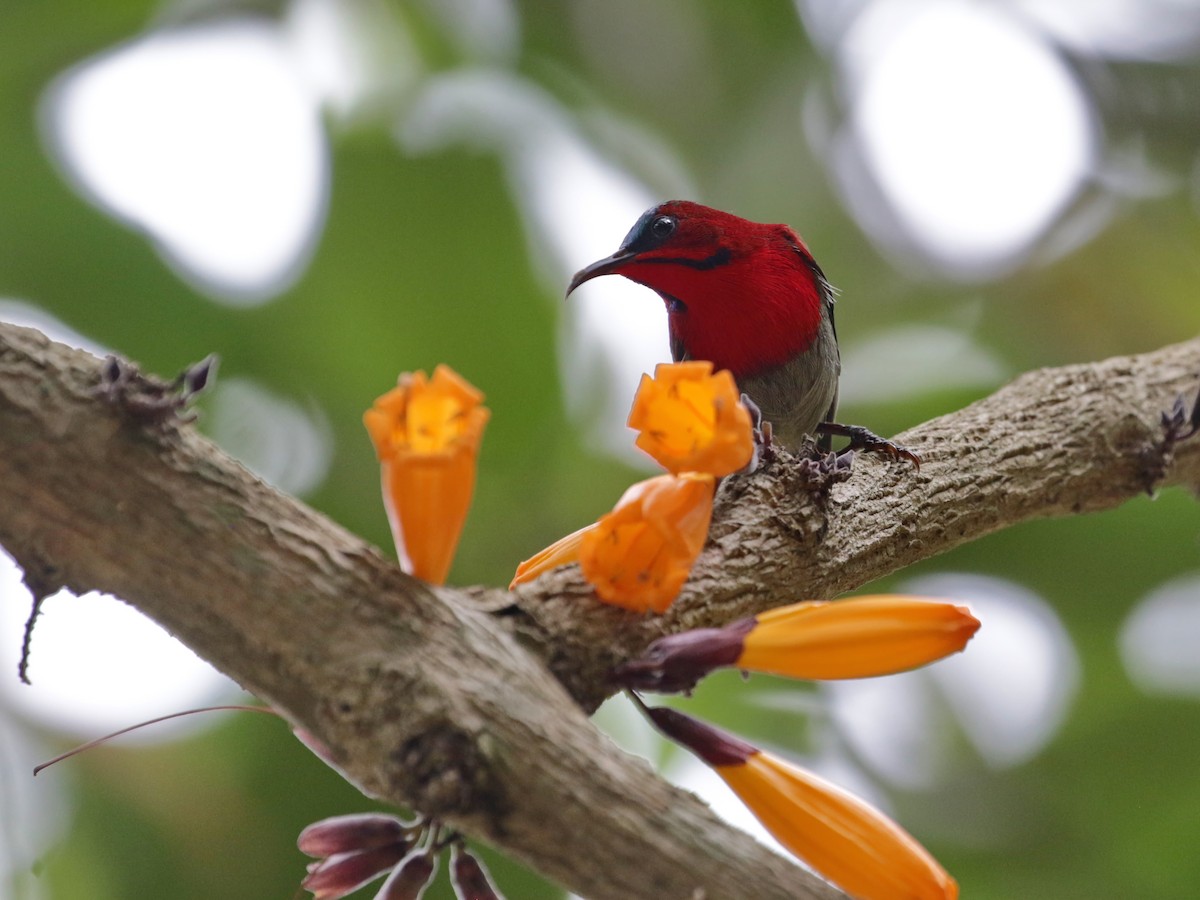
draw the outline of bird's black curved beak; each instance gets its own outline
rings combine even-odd
[[[600,276],[617,273],[619,269],[635,257],[636,253],[623,248],[609,256],[592,263],[577,272],[573,277],[565,294],[568,296],[583,283]]]

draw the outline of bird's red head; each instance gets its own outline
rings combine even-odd
[[[600,275],[618,274],[658,292],[667,306],[673,357],[711,360],[717,368],[729,369],[737,378],[748,377],[784,363],[813,344],[833,291],[800,238],[786,225],[757,223],[689,201],[668,201],[649,210],[640,217],[615,253],[584,268],[573,277],[567,294],[585,282]]]

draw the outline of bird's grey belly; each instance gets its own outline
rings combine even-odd
[[[817,423],[832,419],[837,405],[840,365],[836,343],[832,339],[822,340],[826,335],[820,335],[810,348],[783,365],[754,377],[740,379],[739,386],[761,409],[764,421],[771,422],[774,440],[791,449],[798,447],[804,436],[813,434]]]

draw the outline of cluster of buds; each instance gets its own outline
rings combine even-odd
[[[636,611],[664,612],[677,596],[705,542],[710,522],[717,479],[745,467],[752,459],[754,448],[751,415],[741,401],[732,375],[727,371],[713,373],[711,363],[697,361],[657,366],[654,377],[643,375],[627,424],[638,431],[637,444],[669,472],[630,486],[611,511],[595,523],[569,535],[519,565],[510,589],[558,566],[577,562],[602,601]]]
[[[443,829],[431,821],[406,822],[394,816],[374,813],[344,815],[324,819],[306,827],[297,838],[298,849],[318,860],[310,864],[301,888],[313,893],[313,900],[337,900],[386,875],[374,900],[419,900],[435,875],[439,856],[449,849],[451,878],[456,896],[461,900],[499,900],[500,896],[481,863],[466,849],[460,836],[452,832],[443,836]]]

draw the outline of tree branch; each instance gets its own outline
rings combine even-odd
[[[61,587],[114,593],[151,615],[203,656],[323,741],[347,776],[372,795],[443,818],[594,899],[688,897],[836,898],[841,894],[717,820],[705,807],[611,745],[583,716],[610,691],[604,680],[610,667],[664,632],[720,623],[797,598],[830,597],[992,531],[1033,518],[1109,508],[1158,485],[1200,486],[1200,440],[1165,447],[1158,416],[1181,393],[1193,394],[1200,369],[1200,339],[1137,357],[1031,373],[984,401],[899,436],[925,458],[921,471],[863,459],[823,505],[799,487],[786,459],[723,484],[708,546],[680,600],[666,617],[641,619],[595,603],[575,569],[562,570],[520,590],[431,588],[409,578],[357,537],[259,481],[174,417],[151,424],[130,415],[131,397],[110,404],[96,397],[101,362],[25,329],[0,325],[0,543],[14,556],[38,597]]]
[[[726,478],[719,492],[708,543],[679,598],[664,617],[634,618],[586,603],[592,592],[573,566],[517,590],[517,603],[552,670],[587,709],[607,696],[603,674],[662,634],[722,624],[800,599],[830,599],[990,533],[1030,520],[1105,510],[1162,487],[1178,485],[1200,491],[1200,438],[1168,447],[1159,417],[1182,394],[1191,403],[1200,387],[1200,337],[1147,354],[1027,373],[987,398],[898,435],[896,440],[922,455],[921,469],[859,455],[850,481],[834,486],[825,505],[803,488],[788,456],[749,477]],[[495,605],[506,595],[493,591],[479,594]]]

